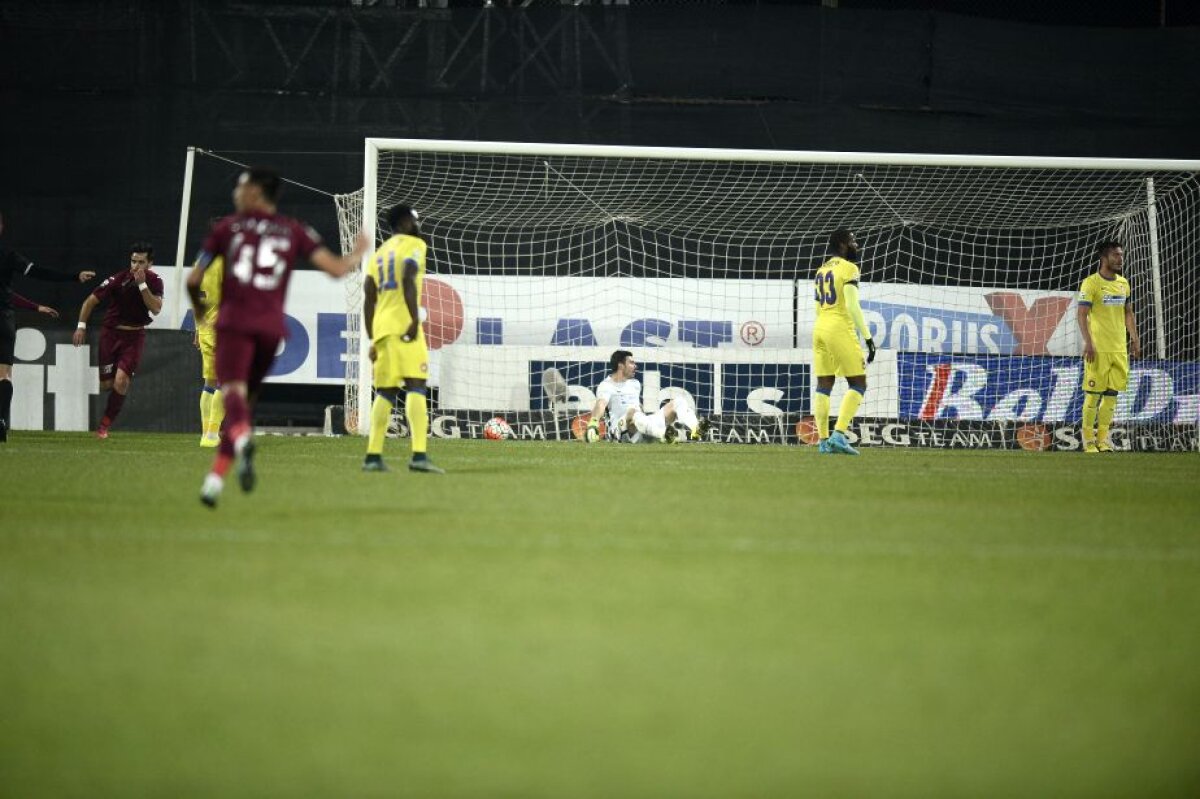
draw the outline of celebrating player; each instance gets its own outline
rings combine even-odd
[[[200,287],[201,299],[206,309],[205,318],[195,318],[194,343],[201,353],[203,386],[200,397],[202,431],[200,447],[218,447],[220,439],[219,432],[224,416],[224,404],[216,374],[215,354],[216,338],[215,326],[219,307],[221,287],[224,271],[224,258],[217,255],[204,272]]]
[[[674,422],[678,421],[687,426],[691,440],[700,440],[710,427],[709,420],[699,420],[693,408],[686,401],[670,400],[652,414],[647,414],[642,410],[640,382],[636,379],[637,365],[631,352],[619,350],[612,353],[610,360],[610,374],[596,388],[596,398],[585,433],[585,439],[590,443],[599,440],[599,421],[607,412],[606,431],[610,439],[629,443],[658,442],[675,443],[679,434]]]
[[[339,278],[350,271],[367,250],[370,243],[361,233],[352,252],[339,258],[324,246],[318,233],[307,225],[276,212],[281,183],[278,174],[265,168],[249,168],[240,175],[232,195],[236,212],[218,222],[205,240],[186,284],[196,319],[204,319],[208,311],[200,290],[206,271],[220,255],[226,264],[221,285],[221,309],[216,321],[216,376],[224,395],[226,424],[212,468],[202,485],[201,502],[214,508],[223,489],[225,476],[236,457],[240,488],[249,493],[257,481],[253,465],[254,444],[252,439],[253,405],[260,387],[273,362],[279,344],[286,332],[283,307],[292,268],[303,257],[325,272]]]
[[[1109,436],[1118,393],[1126,389],[1129,369],[1129,354],[1127,350],[1127,333],[1132,345],[1133,358],[1140,357],[1140,340],[1132,308],[1129,282],[1123,275],[1124,249],[1120,242],[1104,241],[1095,248],[1100,263],[1098,270],[1083,281],[1078,296],[1077,320],[1083,341],[1084,360],[1082,430],[1083,452],[1090,453],[1115,451]]]
[[[818,269],[815,280],[815,299],[817,307],[817,318],[813,335],[813,360],[817,383],[814,405],[814,413],[819,435],[819,451],[823,453],[859,454],[844,438],[866,391],[865,365],[874,360],[876,349],[864,319],[858,296],[859,267],[859,246],[854,233],[847,229],[838,229],[831,234],[829,240],[830,258]],[[849,387],[843,399],[833,435],[829,434],[830,395],[837,375],[845,376]],[[863,335],[868,351],[865,364],[858,340],[856,331]]]
[[[47,281],[62,282],[87,282],[95,276],[95,271],[86,270],[73,274],[62,273],[37,266],[17,252],[0,247],[0,443],[6,442],[10,424],[11,404],[13,393],[11,378],[16,336],[16,331],[13,307],[33,309],[57,317],[57,310],[34,303],[11,291],[11,282],[14,275],[20,274]],[[3,232],[3,218],[0,214],[0,236]]]
[[[120,412],[141,359],[145,341],[145,326],[151,323],[151,315],[160,313],[163,302],[163,283],[160,276],[152,270],[153,246],[146,242],[136,242],[130,246],[130,266],[112,275],[87,297],[81,308],[73,342],[77,348],[85,342],[87,322],[95,307],[106,299],[110,300],[101,328],[99,351],[100,391],[110,391],[96,434],[99,439],[108,438],[110,428]]]
[[[382,451],[392,409],[397,402],[401,379],[405,388],[405,412],[410,428],[412,457],[408,468],[413,471],[440,474],[445,471],[430,462],[427,455],[428,417],[426,386],[428,371],[428,352],[419,316],[419,306],[426,266],[427,245],[419,236],[418,214],[408,206],[399,205],[388,210],[387,221],[393,235],[374,253],[364,279],[364,325],[371,342],[370,357],[373,362],[376,393],[363,471],[386,471]],[[402,276],[398,282],[396,275],[398,263]]]

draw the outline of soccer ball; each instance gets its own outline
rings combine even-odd
[[[497,417],[493,417],[486,422],[483,427],[483,434],[484,438],[492,440],[499,440],[513,438],[514,434],[512,428],[503,418]]]

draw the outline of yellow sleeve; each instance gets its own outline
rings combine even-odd
[[[870,336],[860,304],[858,288],[857,284],[852,282],[847,282],[843,289],[848,312],[856,328],[866,341]]]
[[[1078,298],[1078,303],[1082,304],[1095,305],[1095,299],[1094,292],[1095,282],[1091,276],[1085,279],[1081,285]]]

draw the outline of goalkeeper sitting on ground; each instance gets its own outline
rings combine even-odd
[[[699,420],[693,408],[686,402],[670,400],[654,413],[646,415],[641,408],[641,383],[634,378],[637,368],[633,355],[629,351],[617,350],[610,357],[610,374],[596,389],[596,401],[584,435],[589,443],[599,440],[599,423],[607,411],[606,425],[608,438],[623,442],[635,443],[644,441],[674,443],[679,432],[675,425],[676,420],[688,428],[690,440],[700,440],[711,426],[708,420]]]

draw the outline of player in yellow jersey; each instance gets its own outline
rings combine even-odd
[[[1132,308],[1129,282],[1123,276],[1124,251],[1122,243],[1106,240],[1096,247],[1099,269],[1083,281],[1078,298],[1077,320],[1083,341],[1084,358],[1082,434],[1083,452],[1090,453],[1115,451],[1109,437],[1118,393],[1127,387],[1129,365],[1128,334],[1133,358],[1140,357],[1140,340]]]
[[[224,260],[218,254],[205,271],[200,288],[205,307],[204,318],[195,320],[195,333],[194,342],[202,355],[202,375],[204,383],[200,399],[202,434],[200,441],[201,447],[218,447],[220,440],[220,427],[224,417],[224,403],[217,379],[215,358],[216,338],[215,327],[220,300]]]
[[[387,222],[394,234],[379,247],[366,266],[364,284],[364,327],[371,340],[370,358],[373,362],[375,391],[364,471],[387,471],[381,455],[393,406],[397,403],[402,380],[405,390],[405,411],[410,429],[412,454],[409,470],[440,474],[445,471],[432,464],[427,457],[428,417],[426,382],[428,375],[428,352],[419,316],[419,306],[426,266],[427,245],[419,236],[418,214],[412,209],[399,204],[388,211]]]
[[[817,383],[814,401],[814,412],[820,440],[819,451],[824,453],[859,454],[844,437],[866,391],[865,364],[874,361],[876,349],[862,313],[858,295],[859,267],[859,246],[853,232],[847,229],[838,229],[831,234],[829,240],[829,257],[818,270],[815,279],[815,296],[817,315],[813,336],[813,368]],[[845,376],[849,387],[843,399],[833,435],[829,433],[830,395],[837,375]],[[869,351],[865,361],[856,333],[862,334]]]

